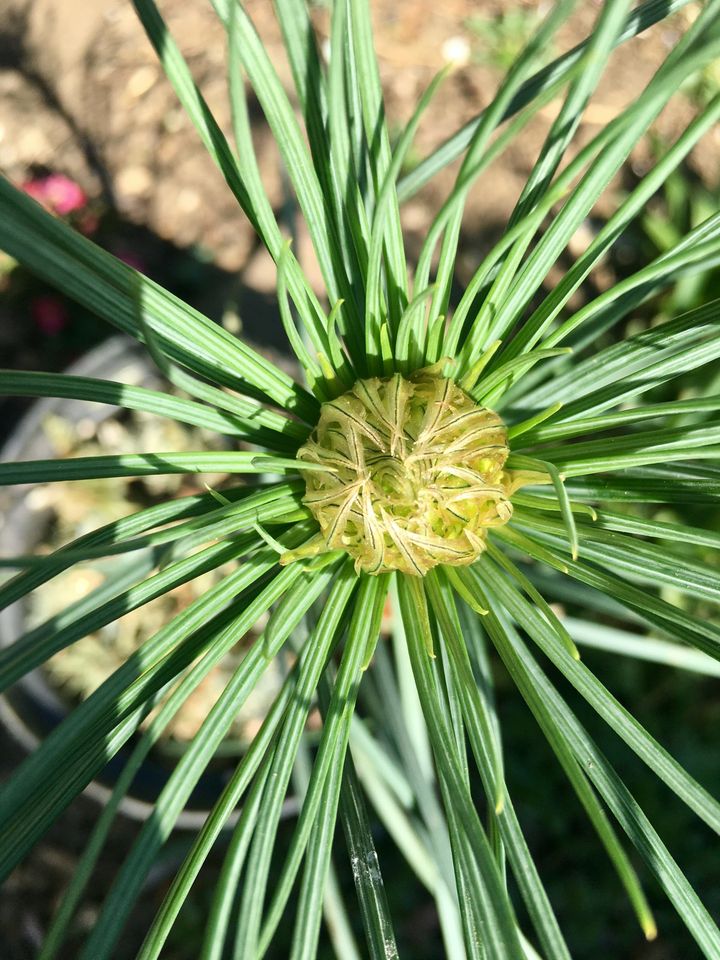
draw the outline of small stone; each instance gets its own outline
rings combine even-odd
[[[184,188],[179,192],[176,205],[178,210],[184,213],[189,214],[196,212],[199,208],[201,203],[201,198],[196,190],[189,188]]]
[[[83,417],[76,422],[76,432],[79,441],[87,441],[94,437],[96,430],[96,424],[90,417]]]
[[[50,149],[50,145],[44,132],[39,127],[27,127],[20,135],[18,139],[18,155],[29,162],[32,163],[38,162],[44,159]]]
[[[122,169],[118,174],[116,180],[116,184],[118,192],[126,196],[133,197],[140,196],[147,193],[152,186],[152,177],[150,172],[146,167],[140,166],[132,166]]]
[[[29,491],[25,498],[25,506],[32,511],[41,511],[47,509],[52,503],[52,498],[48,489],[46,486],[36,487]]]
[[[150,90],[157,80],[157,70],[148,64],[135,70],[127,82],[126,89],[129,96],[134,99],[139,98],[149,90]]]

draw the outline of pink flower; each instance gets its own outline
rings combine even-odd
[[[37,180],[29,181],[22,184],[22,190],[27,194],[38,202],[44,204],[46,200],[45,183],[45,178]]]
[[[67,311],[63,303],[52,295],[42,295],[33,299],[30,305],[31,314],[39,331],[49,336],[57,336],[67,325],[69,319]]]
[[[62,216],[66,215],[84,207],[87,202],[87,196],[80,186],[69,178],[61,174],[51,174],[47,176],[27,182],[22,186],[25,192],[51,211]]]

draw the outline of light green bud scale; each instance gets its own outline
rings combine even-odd
[[[484,550],[488,529],[505,523],[512,517],[511,495],[521,478],[504,468],[509,453],[505,426],[496,413],[475,403],[453,380],[441,376],[439,364],[406,377],[396,374],[390,377],[358,380],[348,392],[322,405],[318,425],[296,456],[301,459],[330,469],[305,473],[307,490],[304,501],[320,524],[321,534],[304,555],[342,549],[354,558],[356,570],[374,574],[395,570],[421,576],[437,564],[462,565],[473,563]],[[297,554],[287,554],[284,563],[296,558]]]

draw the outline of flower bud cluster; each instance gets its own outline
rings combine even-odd
[[[477,405],[454,381],[438,375],[432,367],[404,376],[358,380],[350,391],[322,405],[319,423],[307,443],[298,451],[298,459],[326,466],[331,470],[307,472],[305,502],[319,523],[328,550],[342,549],[355,559],[356,570],[375,574],[394,570],[421,576],[437,564],[462,565],[473,563],[484,549],[488,528],[506,523],[512,515],[510,477],[504,468],[508,455],[506,428],[495,412]]]

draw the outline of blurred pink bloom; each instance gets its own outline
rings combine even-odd
[[[31,314],[39,331],[49,336],[55,336],[62,332],[67,325],[69,319],[67,311],[63,303],[52,295],[43,295],[33,299],[30,305]]]
[[[80,186],[69,178],[61,174],[51,174],[45,177],[26,182],[23,186],[24,191],[51,211],[63,216],[84,207],[87,202],[87,196]]]
[[[88,210],[83,213],[75,223],[74,226],[82,233],[87,236],[95,233],[100,225],[100,220],[98,215]]]

